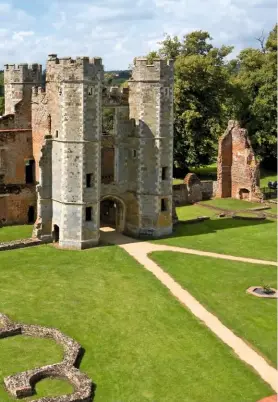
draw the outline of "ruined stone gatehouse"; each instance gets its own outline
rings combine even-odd
[[[5,115],[0,121],[0,176],[3,184],[0,188],[0,218],[5,223],[25,223],[37,217],[33,234],[46,241],[57,240],[60,247],[82,249],[98,244],[100,225],[115,226],[116,230],[137,237],[145,236],[158,237],[172,233],[172,173],[173,151],[173,62],[157,59],[149,66],[146,58],[136,58],[128,88],[106,88],[103,83],[104,75],[102,60],[98,58],[81,57],[74,60],[70,58],[59,58],[55,55],[50,55],[47,62],[46,75],[46,89],[41,88],[41,65],[5,66]],[[107,110],[113,110],[110,131],[103,128],[103,117]],[[16,194],[9,188],[12,184],[18,186]]]
[[[225,133],[219,140],[217,183],[217,197],[222,198],[227,198],[229,197],[251,201],[260,201],[262,197],[259,186],[260,180],[260,175],[259,164],[256,160],[254,152],[246,129],[242,129],[237,121],[232,121],[228,122],[228,127]]]

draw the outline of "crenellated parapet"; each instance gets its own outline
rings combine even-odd
[[[173,77],[174,67],[174,60],[158,59],[154,59],[152,64],[149,63],[147,58],[136,58],[130,81],[148,82],[155,82],[153,81],[161,82],[168,81],[173,84],[174,75]]]
[[[12,84],[14,83],[18,84],[23,83],[27,83],[36,84],[41,83],[42,73],[42,65],[38,64],[29,64],[31,65],[26,64],[8,64],[4,66],[4,80],[5,84]]]
[[[15,106],[21,101],[25,102],[24,108],[25,112],[25,120],[30,124],[31,114],[31,100],[32,86],[37,86],[41,84],[42,80],[42,66],[39,64],[34,64],[30,65],[26,64],[6,64],[4,71],[5,97],[5,114],[15,114]]]
[[[68,57],[58,58],[56,54],[48,55],[47,66],[47,75],[46,77],[47,81],[55,81],[59,82],[64,81],[71,81],[94,80],[103,80],[103,70],[102,59],[98,57],[93,58],[85,57],[78,57],[75,59]]]

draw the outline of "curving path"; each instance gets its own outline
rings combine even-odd
[[[218,318],[207,310],[187,291],[180,286],[170,275],[165,272],[153,261],[148,256],[149,253],[156,251],[172,251],[209,257],[258,264],[270,265],[277,266],[275,262],[231,256],[220,254],[170,246],[153,244],[148,242],[140,242],[105,228],[103,228],[101,236],[104,241],[112,244],[116,244],[122,248],[134,258],[149,271],[159,279],[161,283],[169,289],[172,294],[200,320],[219,338],[232,349],[240,359],[252,367],[259,374],[262,379],[272,387],[274,391],[278,393],[278,374],[277,370],[267,363],[267,361],[255,351],[251,347],[224,325],[221,322]]]

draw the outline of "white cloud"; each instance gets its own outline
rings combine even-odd
[[[275,0],[120,0],[61,0],[57,1],[49,0],[44,3],[44,9],[40,8],[41,2],[35,2],[32,7],[23,6],[30,1],[22,1],[21,8],[12,6],[12,1],[0,2],[0,64],[19,62],[36,62],[45,63],[48,53],[57,53],[60,57],[70,55],[74,57],[80,55],[101,56],[107,69],[127,68],[135,56],[140,56],[158,48],[157,42],[162,41],[164,33],[182,36],[194,30],[204,30],[209,32],[213,38],[215,45],[235,45],[234,55],[245,46],[257,46],[256,37],[260,36],[263,29],[267,35],[276,22],[276,5]]]

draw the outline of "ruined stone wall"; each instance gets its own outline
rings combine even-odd
[[[259,187],[259,164],[256,160],[248,135],[247,130],[241,128],[238,122],[234,121],[229,121],[228,127],[225,133],[219,140],[218,169],[217,190],[217,196],[222,198],[229,197],[257,201],[261,199],[261,195]]]
[[[35,162],[35,171],[36,181],[40,182],[39,181],[39,163],[41,156],[41,149],[45,142],[45,136],[51,135],[51,122],[48,118],[48,98],[46,92],[40,87],[33,87],[32,98],[32,134],[33,150],[33,154]]]
[[[12,114],[16,114],[16,105],[20,102],[24,101],[25,105],[21,113],[24,114],[25,119],[31,123],[31,101],[32,87],[36,85],[40,85],[42,80],[42,65],[35,64],[28,66],[28,64],[20,64],[18,65],[5,65],[4,73],[5,95],[5,115]]]
[[[2,180],[4,184],[25,184],[25,161],[32,159],[32,134],[31,130],[27,131],[17,131],[13,130],[9,131],[0,131],[0,149],[1,157],[0,166],[1,172],[0,174],[4,176]]]
[[[34,207],[34,214],[36,214],[36,195],[34,187],[26,187],[20,188],[19,192],[8,194],[1,194],[2,190],[0,184],[0,223],[4,225],[22,224],[28,224],[29,218],[28,213],[30,207]]]
[[[138,139],[138,153],[137,186],[136,194],[138,198],[139,214],[139,228],[129,226],[129,230],[138,235],[159,236],[172,233],[172,171],[173,149],[173,63],[165,60],[154,60],[153,65],[148,65],[146,58],[137,58],[129,85],[130,91],[129,101],[130,107],[130,118],[135,120],[136,127],[135,134]],[[167,173],[162,180],[162,168],[166,168]]]
[[[0,221],[4,224],[23,224],[28,223],[28,210],[31,205],[35,208],[36,204],[35,184],[26,184],[25,175],[25,163],[27,160],[32,159],[32,138],[31,131],[17,131],[13,130],[9,131],[0,131]]]

